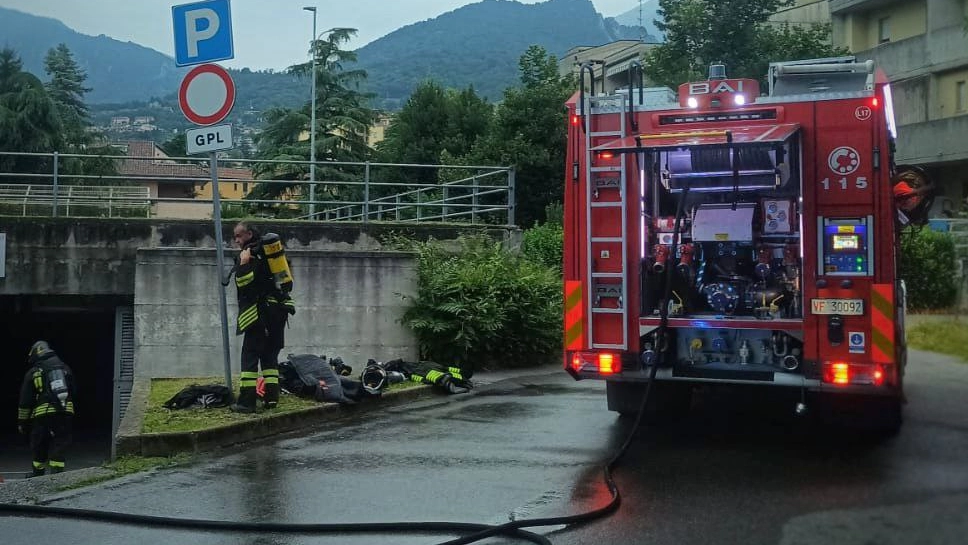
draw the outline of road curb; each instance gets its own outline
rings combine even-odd
[[[125,415],[126,424],[116,438],[116,455],[130,455],[150,457],[169,456],[180,453],[201,453],[232,445],[264,439],[283,433],[309,429],[343,416],[441,395],[430,386],[421,386],[386,393],[376,398],[368,398],[362,402],[350,405],[331,403],[291,412],[279,413],[263,412],[248,420],[202,430],[187,432],[145,433],[132,433],[132,429],[140,431],[147,395],[141,403],[134,403],[137,396],[132,396],[132,406],[137,405],[137,409],[130,415]]]

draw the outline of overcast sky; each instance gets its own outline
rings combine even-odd
[[[458,0],[231,0],[235,59],[221,63],[229,67],[260,69],[272,68],[278,70],[303,61],[308,55],[308,46],[312,32],[312,13],[302,10],[303,6],[317,5],[317,31],[322,31],[334,27],[347,27],[359,29],[356,39],[348,45],[348,49],[356,49],[403,26],[433,18],[476,1]],[[173,56],[172,6],[193,2],[185,0],[0,0],[0,6],[57,19],[80,33],[92,35],[103,34],[124,41],[131,41]],[[606,16],[614,16],[638,7],[638,0],[592,0],[598,11]],[[518,0],[528,5],[544,0]]]

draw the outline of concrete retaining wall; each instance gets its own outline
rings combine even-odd
[[[62,296],[111,295],[133,299],[135,308],[135,374],[140,377],[222,376],[224,370],[216,263],[214,226],[211,221],[166,221],[154,219],[129,219],[0,217],[0,232],[6,234],[5,278],[0,278],[0,296]],[[339,223],[275,221],[253,223],[259,230],[277,232],[284,241],[294,269],[297,314],[291,321],[282,358],[288,353],[313,353],[341,357],[356,369],[368,359],[416,358],[417,350],[413,335],[398,322],[405,304],[402,297],[416,292],[415,260],[410,254],[380,251],[386,235],[402,235],[418,240],[452,241],[464,233],[483,233],[512,244],[518,234],[508,229],[441,224]],[[233,282],[227,289],[233,372],[237,372],[241,337],[235,337],[236,300]],[[235,254],[230,248],[235,219],[222,223],[223,240],[229,261]]]
[[[384,361],[397,357],[412,358],[418,356],[414,335],[399,322],[404,310],[404,296],[416,294],[416,263],[413,255],[401,252],[334,252],[289,250],[295,283],[293,295],[298,309],[286,332],[286,347],[280,356],[284,359],[287,353],[311,353],[338,356],[358,370],[368,357]],[[214,249],[159,248],[138,250],[134,293],[136,377],[222,376],[224,371],[218,289]],[[234,280],[226,289],[233,374],[237,373],[242,336],[235,336],[236,298]]]
[[[117,220],[90,218],[70,218],[0,217],[0,232],[6,234],[5,278],[0,278],[0,295],[135,295],[135,254],[141,248],[215,248],[214,227],[212,221],[162,221],[154,219]],[[442,224],[344,223],[273,222],[255,223],[258,228],[279,233],[288,251],[300,250],[371,251],[382,249],[381,238],[391,234],[400,234],[419,240],[434,239],[448,242],[465,233],[486,233],[498,240],[514,239],[517,233],[498,227],[492,228]],[[222,224],[224,246],[227,250],[231,247],[234,219]]]

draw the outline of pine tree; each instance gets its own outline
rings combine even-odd
[[[68,143],[77,146],[85,144],[89,139],[85,130],[89,123],[88,109],[84,101],[84,95],[92,89],[83,86],[88,76],[77,64],[71,52],[65,44],[61,43],[55,48],[49,50],[44,58],[45,70],[51,79],[46,85],[47,90],[56,107],[65,130]]]
[[[0,51],[0,151],[17,152],[51,152],[57,150],[61,143],[61,123],[54,104],[40,80],[33,74],[23,71],[23,64],[16,52],[8,47]],[[41,157],[0,156],[0,172],[50,172],[50,162]]]
[[[316,163],[335,162],[361,162],[370,158],[371,150],[367,143],[366,135],[377,114],[368,105],[371,95],[360,90],[360,86],[367,76],[366,71],[346,69],[346,65],[356,60],[356,53],[339,49],[356,33],[355,29],[342,28],[331,31],[325,40],[314,40],[311,44],[311,53],[316,57]],[[287,161],[308,161],[310,157],[309,138],[312,103],[308,101],[301,109],[273,108],[265,112],[266,127],[258,139],[258,158]],[[277,163],[255,164],[254,171],[260,179],[293,180],[308,180],[309,166]],[[358,174],[340,166],[320,164],[316,170],[316,178],[339,181],[358,181]],[[271,199],[295,188],[297,184],[258,184],[248,196],[255,199]],[[289,74],[312,76],[312,62],[289,66]],[[316,189],[327,193],[334,199],[353,197],[335,186],[322,186]]]

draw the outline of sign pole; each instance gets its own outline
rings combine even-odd
[[[187,120],[203,128],[186,131],[186,152],[190,155],[210,152],[210,162],[217,270],[226,386],[232,391],[232,380],[226,296],[223,276],[225,269],[223,230],[218,182],[218,168],[217,151],[233,148],[231,125],[212,126],[225,119],[235,104],[235,86],[230,74],[224,68],[212,62],[234,59],[234,42],[232,32],[230,0],[204,0],[171,7],[176,67],[198,65],[187,73],[179,87],[178,98],[180,107]]]
[[[213,197],[213,216],[215,229],[217,273],[220,298],[220,312],[222,336],[224,366],[226,385],[233,392],[228,326],[226,293],[222,275],[225,269],[220,196],[218,184],[218,164],[216,151],[210,153],[210,166]]]

